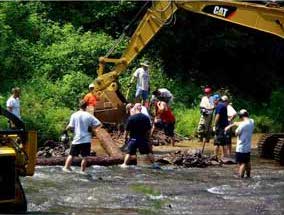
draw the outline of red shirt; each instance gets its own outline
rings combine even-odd
[[[157,104],[156,107],[156,115],[165,123],[171,123],[175,122],[175,117],[169,106],[167,104],[167,108],[165,110],[161,111],[159,110]]]
[[[95,95],[91,92],[89,92],[89,93],[85,95],[84,100],[87,104],[87,106],[95,106],[97,101],[97,99]]]

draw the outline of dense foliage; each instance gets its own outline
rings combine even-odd
[[[40,143],[50,138],[55,139],[66,124],[72,111],[76,110],[78,101],[86,92],[88,84],[96,77],[96,72],[99,57],[105,55],[114,44],[122,32],[126,32],[126,37],[116,48],[112,56],[120,56],[126,45],[126,39],[130,37],[141,16],[136,20],[132,20],[145,2],[99,2],[0,2],[0,79],[1,83],[0,94],[0,104],[4,106],[10,90],[14,86],[20,86],[22,90],[22,116],[28,127],[39,131]],[[165,26],[150,43],[120,78],[123,94],[127,92],[126,85],[135,67],[141,59],[151,60],[151,90],[160,87],[168,87],[175,96],[174,108],[177,118],[177,131],[184,135],[194,135],[199,117],[198,105],[202,91],[202,87],[209,83],[217,91],[229,93],[236,109],[247,108],[256,120],[258,132],[284,131],[283,105],[284,93],[282,88],[284,80],[281,69],[281,60],[284,56],[284,44],[282,40],[269,35],[180,10],[177,14],[175,25]],[[0,119],[1,126],[5,125],[7,121]],[[126,31],[125,27],[134,22]]]

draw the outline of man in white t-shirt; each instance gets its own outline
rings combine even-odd
[[[12,113],[19,118],[21,118],[20,111],[20,88],[16,87],[12,89],[12,94],[9,98],[6,103],[7,109],[8,111]]]
[[[247,110],[243,109],[239,111],[239,116],[241,120],[240,122],[236,122],[230,125],[225,128],[225,131],[229,130],[230,128],[234,126],[238,126],[235,132],[237,137],[236,154],[236,161],[239,165],[239,175],[242,179],[244,176],[246,172],[246,177],[250,177],[251,167],[250,159],[251,145],[251,141],[254,128],[254,120],[250,118],[248,113]]]
[[[72,114],[68,125],[65,130],[72,130],[74,131],[74,135],[69,155],[66,160],[65,165],[63,169],[63,171],[72,171],[71,167],[72,161],[74,156],[78,156],[80,153],[82,157],[81,166],[81,172],[84,172],[87,164],[86,157],[90,155],[92,132],[94,132],[95,134],[97,128],[101,126],[101,122],[96,118],[92,115],[86,111],[87,105],[87,103],[83,100],[81,100],[79,106],[80,110]]]
[[[147,101],[149,93],[149,84],[150,80],[149,71],[149,66],[148,62],[144,62],[140,64],[142,66],[136,70],[133,75],[131,81],[132,84],[136,78],[136,92],[135,94],[136,102],[140,102],[141,96],[142,98],[142,104],[148,107],[148,103]]]
[[[222,102],[227,105],[227,111],[228,121],[230,125],[231,123],[232,125],[233,121],[237,115],[237,113],[235,109],[233,107],[229,102],[228,96],[224,95],[221,98]],[[227,131],[225,137],[226,135],[227,149],[227,155],[230,157],[232,154],[232,140],[231,142],[232,137],[232,133],[231,129]]]

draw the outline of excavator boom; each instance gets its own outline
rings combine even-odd
[[[195,0],[179,1],[163,1],[153,1],[152,6],[148,9],[131,38],[127,47],[122,55],[120,59],[115,59],[103,57],[99,58],[99,63],[98,76],[94,82],[95,86],[95,91],[102,91],[104,95],[108,94],[107,98],[111,96],[114,100],[107,99],[109,104],[113,107],[122,107],[125,100],[115,95],[118,90],[117,79],[121,73],[125,71],[127,67],[137,56],[151,40],[163,26],[171,22],[175,13],[179,9],[184,9],[191,12],[205,15],[214,18],[226,21],[275,35],[284,39],[284,8],[280,7],[277,3],[269,2],[265,5],[261,4],[242,1],[222,0],[201,1]],[[104,71],[106,63],[114,63],[114,69],[109,72]],[[99,106],[103,108],[103,105]]]

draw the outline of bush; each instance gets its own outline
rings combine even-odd
[[[200,117],[200,113],[199,108],[195,107],[190,109],[181,104],[175,105],[174,110],[174,111],[176,118],[176,132],[183,135],[188,136],[194,137],[196,134],[198,124]]]
[[[41,144],[48,139],[55,139],[59,136],[61,132],[66,126],[73,111],[77,110],[79,100],[87,90],[87,85],[91,82],[91,78],[81,73],[74,73],[66,75],[61,79],[55,82],[55,83],[49,80],[44,76],[33,80],[30,84],[23,85],[22,90],[21,105],[23,121],[27,124],[27,129],[34,129],[38,131],[39,142]]]

